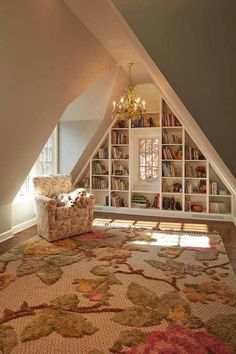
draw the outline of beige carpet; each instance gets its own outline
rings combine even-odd
[[[0,352],[17,354],[54,353],[71,353],[88,354],[117,353],[148,354],[152,353],[171,354],[221,354],[236,353],[236,282],[220,236],[216,235],[163,232],[149,228],[122,227],[114,224],[106,226],[98,223],[91,233],[51,243],[37,236],[25,243],[0,256]]]

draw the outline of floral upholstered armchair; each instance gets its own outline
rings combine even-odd
[[[88,232],[92,230],[93,213],[94,197],[84,189],[78,189],[72,190],[72,183],[71,176],[63,175],[56,175],[54,176],[46,176],[33,178],[35,197],[38,233],[49,241],[53,241]]]

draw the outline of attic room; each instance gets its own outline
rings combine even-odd
[[[207,353],[236,353],[236,292],[235,283],[236,261],[236,167],[235,153],[236,109],[234,103],[236,88],[235,64],[236,60],[235,21],[236,5],[233,0],[181,0],[175,1],[167,0],[43,0],[39,1],[21,0],[17,1],[0,1],[1,75],[1,114],[0,253],[0,351],[4,353],[37,353],[41,351],[53,353],[165,353],[165,347],[171,352],[197,352],[200,339],[205,343],[201,349]],[[133,112],[127,115],[126,101],[127,87],[134,96]],[[73,193],[78,190],[75,199],[61,199],[53,194]],[[60,228],[49,231],[53,216]],[[70,233],[65,217],[71,215]],[[54,204],[59,207],[54,217],[51,210]],[[179,334],[182,338],[179,349],[176,343]],[[224,330],[230,334],[226,339],[223,334]],[[67,187],[59,192],[59,185]],[[43,195],[43,188],[50,189]],[[49,197],[55,199],[46,204]]]

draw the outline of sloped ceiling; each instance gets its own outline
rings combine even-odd
[[[72,102],[67,106],[60,120],[61,121],[101,120],[104,118],[104,115],[107,108],[107,102],[110,97],[111,91],[113,87],[117,72],[118,69],[115,67],[107,73],[96,81],[84,92]]]
[[[34,1],[23,0],[19,1],[0,1],[0,72],[1,76],[0,85],[0,96],[1,100],[0,109],[1,126],[0,131],[0,159],[1,163],[0,190],[0,204],[10,203],[16,194],[62,114],[68,104],[83,92],[95,81],[115,65],[115,61],[88,30],[74,15],[62,1],[52,0],[46,0]]]
[[[204,132],[216,150],[234,175],[236,175],[236,160],[235,156],[236,148],[235,140],[236,126],[236,106],[235,102],[236,88],[236,23],[235,19],[236,5],[235,0],[180,0],[176,1],[170,0],[112,0],[115,5],[164,75],[175,91]]]

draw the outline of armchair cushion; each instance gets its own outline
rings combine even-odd
[[[56,219],[59,220],[65,220],[71,218],[77,217],[86,216],[88,212],[87,208],[82,208],[84,209],[79,208],[76,206],[69,207],[65,206],[63,208],[63,206],[61,207],[57,207],[56,210]]]

